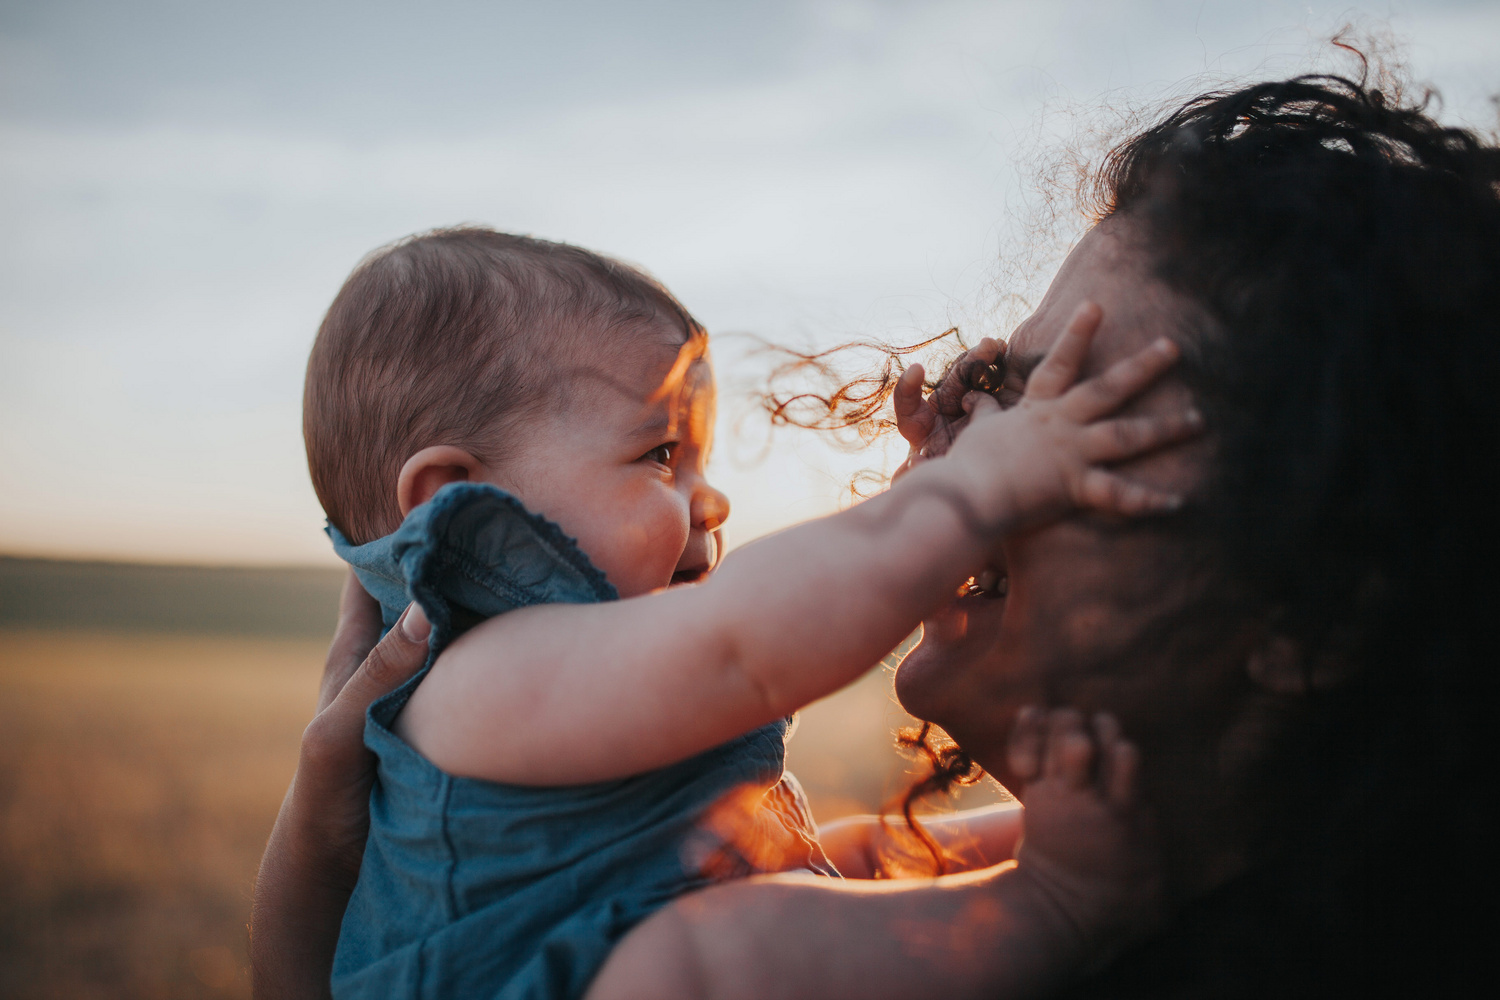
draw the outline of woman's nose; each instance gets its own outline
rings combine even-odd
[[[712,532],[720,528],[727,520],[730,510],[730,504],[727,495],[702,480],[694,492],[691,504],[691,515],[693,527]]]

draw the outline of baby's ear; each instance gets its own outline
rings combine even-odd
[[[398,477],[397,500],[403,518],[414,508],[426,502],[442,487],[449,483],[482,479],[483,465],[470,453],[454,446],[440,445],[425,448],[410,457],[403,466]]]
[[[1315,657],[1309,658],[1303,643],[1276,632],[1269,632],[1247,657],[1246,670],[1252,682],[1266,691],[1277,694],[1303,695],[1313,690],[1326,690],[1342,684],[1357,672],[1356,660],[1346,643],[1328,642]]]

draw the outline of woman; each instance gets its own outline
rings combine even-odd
[[[1096,372],[1168,328],[1189,348],[1178,373],[1136,404],[1152,413],[1193,399],[1208,417],[1209,436],[1132,464],[1131,476],[1194,497],[1179,514],[1128,524],[1078,514],[1010,542],[988,592],[962,597],[932,622],[897,674],[897,695],[912,713],[942,725],[963,748],[952,768],[974,762],[1006,780],[1004,746],[1017,706],[1034,701],[1112,711],[1140,748],[1174,917],[1154,936],[1075,989],[1079,995],[1237,996],[1460,991],[1494,979],[1485,962],[1493,921],[1471,916],[1500,886],[1489,843],[1494,828],[1500,539],[1493,513],[1500,490],[1500,150],[1348,80],[1308,77],[1199,98],[1117,149],[1096,180],[1102,219],[1067,259],[1037,313],[1017,330],[1002,360],[1004,405],[1080,303],[1099,302],[1105,317],[1086,367]],[[301,765],[264,861],[253,926],[257,993],[268,996],[324,991],[338,916],[356,871],[369,775],[358,740],[362,705],[418,666],[420,630],[388,636],[308,730]],[[954,935],[957,927],[983,928],[982,914],[938,913],[922,884],[851,894],[790,882],[773,893],[743,882],[706,890],[662,910],[623,941],[593,987],[595,997],[649,995],[663,960],[685,940],[718,948],[703,993],[767,992],[754,956],[738,952],[736,928],[779,926],[796,961],[838,963],[818,949],[818,927],[893,905],[910,908],[913,933],[892,951],[948,948],[953,962],[984,958],[983,935]],[[897,398],[909,438],[932,452],[962,424],[943,391],[919,407]],[[331,693],[372,637],[370,613],[350,594],[330,670]]]

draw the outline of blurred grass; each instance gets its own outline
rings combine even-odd
[[[254,872],[297,756],[298,740],[312,710],[341,577],[337,571],[206,569],[0,559],[0,883],[0,998],[156,998],[247,997],[246,928]],[[804,710],[789,748],[789,766],[804,783],[820,821],[872,809],[906,786],[905,763],[892,749],[891,733],[909,720],[891,700],[889,672],[878,668],[847,689]],[[965,805],[997,797],[993,787],[969,793]]]
[[[0,835],[0,993],[10,998],[170,997],[247,996],[245,933],[253,874],[296,759],[298,740],[315,698],[324,645],[317,640],[128,634],[76,634],[8,629],[0,632]]]

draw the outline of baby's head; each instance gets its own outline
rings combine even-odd
[[[381,249],[362,262],[344,284],[322,323],[309,361],[304,398],[304,434],[313,484],[331,523],[356,545],[390,533],[406,514],[451,481],[483,481],[505,488],[534,511],[558,522],[625,597],[703,576],[719,558],[715,532],[728,516],[728,501],[704,478],[715,413],[715,391],[703,327],[657,282],[637,269],[580,248],[474,227],[425,233]]]

